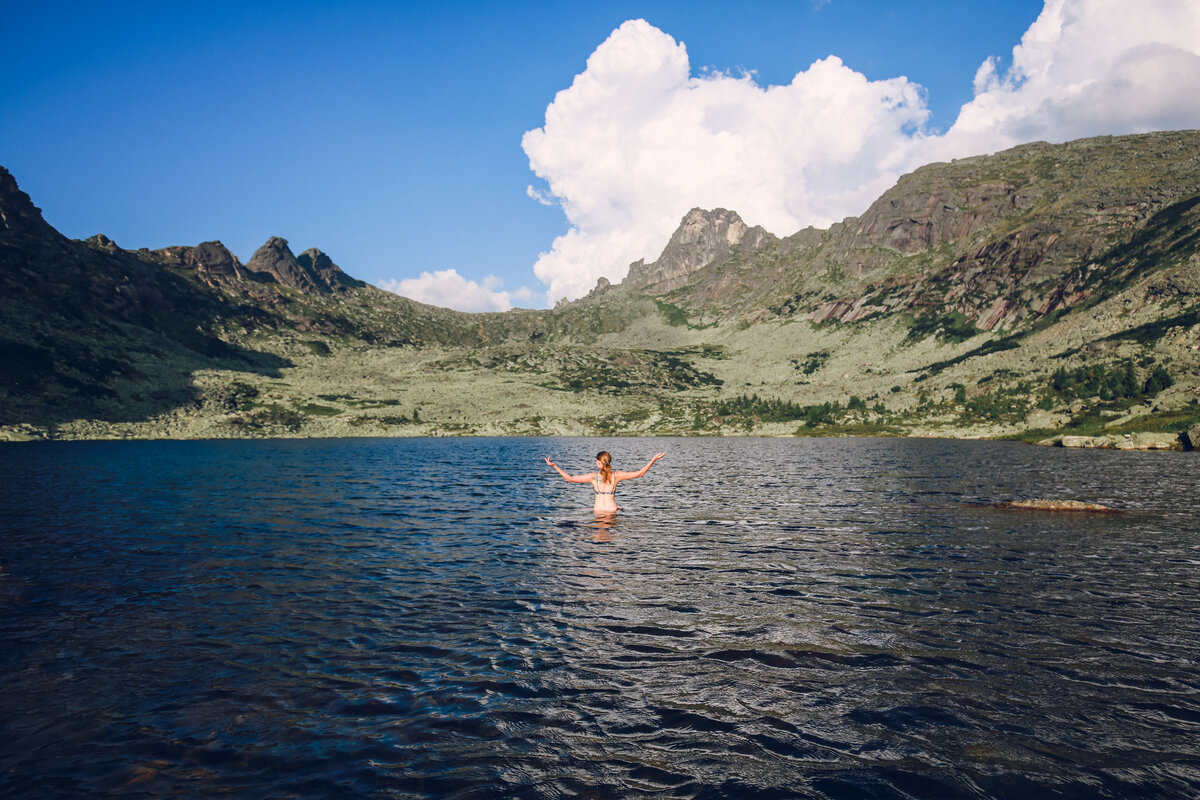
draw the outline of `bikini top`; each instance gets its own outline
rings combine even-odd
[[[593,480],[593,487],[595,495],[615,495],[615,484],[613,484],[613,489],[609,491],[602,491],[598,489],[597,484]]]

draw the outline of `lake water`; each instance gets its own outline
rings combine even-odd
[[[0,446],[0,795],[15,797],[441,797],[1192,798],[1200,795],[1200,524],[1196,514],[1197,454],[1076,451],[1005,443],[883,439],[383,439],[318,441],[57,443]],[[615,523],[593,519],[590,488],[565,484],[541,462],[551,454],[569,471],[587,472],[598,449],[611,449],[619,469],[636,469],[658,449],[669,453],[644,479],[622,484]],[[1045,497],[1102,502],[1126,511],[1107,516],[999,510],[993,502]]]

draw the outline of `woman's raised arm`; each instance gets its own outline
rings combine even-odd
[[[665,452],[660,452],[653,456],[647,464],[637,472],[626,472],[618,471],[614,472],[614,477],[618,480],[623,480],[639,478],[645,475],[651,467],[659,460],[665,456]]]
[[[573,476],[565,472],[553,462],[551,457],[545,457],[546,464],[550,466],[565,480],[572,483],[591,483],[594,477],[594,473],[590,473],[578,476]]]

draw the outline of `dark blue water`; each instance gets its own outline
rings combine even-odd
[[[1193,798],[1200,794],[1200,524],[1196,517],[1196,454],[1085,452],[998,443],[895,440],[497,439],[46,444],[0,447],[0,795],[16,797],[426,797]],[[600,448],[612,450],[618,469],[637,468],[658,449],[669,453],[645,478],[622,485],[615,524],[592,518],[590,488],[564,484],[541,461],[551,454],[568,470],[587,471]],[[1114,517],[1004,511],[990,503],[1044,497],[1102,502],[1126,509]]]

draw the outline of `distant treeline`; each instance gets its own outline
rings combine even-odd
[[[1144,380],[1139,378],[1132,361],[1127,359],[1110,368],[1102,364],[1084,366],[1071,370],[1060,367],[1051,377],[1049,387],[1052,392],[1062,398],[1081,399],[1096,397],[1105,401],[1117,399],[1135,399],[1139,397],[1155,395],[1172,385],[1174,381],[1168,370],[1162,365],[1157,365]]]
[[[837,401],[808,405],[801,405],[785,400],[762,398],[755,394],[750,396],[740,395],[732,399],[719,402],[716,406],[716,413],[723,417],[757,418],[760,422],[785,422],[803,420],[807,427],[814,427],[824,424],[834,424],[840,420],[846,411],[851,410],[866,411],[866,403],[857,396],[851,397],[845,408]]]

